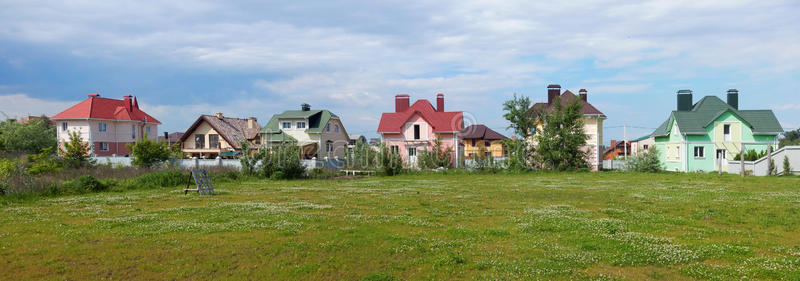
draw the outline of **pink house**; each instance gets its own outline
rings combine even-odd
[[[444,105],[444,94],[438,94],[436,108],[427,100],[419,100],[410,106],[410,95],[395,95],[395,112],[383,113],[377,131],[381,136],[382,142],[393,150],[399,152],[409,166],[413,166],[416,162],[417,154],[423,150],[431,150],[437,138],[441,140],[443,147],[453,149],[451,156],[451,163],[457,163],[459,159],[457,151],[458,144],[462,142],[459,133],[463,128],[463,115],[461,111],[446,112]]]

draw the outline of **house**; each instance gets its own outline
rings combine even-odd
[[[500,142],[503,140],[509,138],[483,125],[471,125],[462,130],[462,134],[461,134],[465,157],[467,159],[472,159],[479,154],[483,154],[488,157],[505,157],[507,154],[506,147]]]
[[[358,143],[363,144],[367,144],[367,138],[362,135],[351,135],[349,137],[349,141],[348,146],[349,148],[356,147],[354,146]]]
[[[588,102],[588,93],[586,89],[579,89],[579,97],[567,89],[561,93],[561,86],[556,84],[552,84],[547,87],[548,98],[547,103],[535,103],[528,112],[529,115],[534,115],[541,112],[549,112],[552,108],[554,101],[559,100],[563,106],[571,102],[577,100],[581,103],[581,111],[583,115],[584,129],[585,134],[589,137],[586,142],[586,144],[583,148],[587,153],[586,160],[589,164],[591,169],[595,171],[602,168],[602,160],[603,152],[601,149],[603,141],[603,121],[608,117]],[[529,140],[535,146],[535,140],[532,136]],[[542,124],[538,124],[540,129]]]
[[[651,133],[647,135],[630,141],[631,155],[637,155],[640,153],[646,152],[650,147],[655,147],[655,140]]]
[[[140,109],[136,97],[125,95],[122,100],[101,97],[98,93],[88,94],[87,99],[55,115],[50,119],[57,125],[57,139],[60,147],[70,141],[69,132],[78,131],[82,139],[90,144],[90,154],[94,156],[128,156],[130,153],[125,144],[132,144],[146,136],[155,140],[158,134],[158,126],[160,122]]]
[[[627,155],[631,155],[632,150],[631,149],[631,144],[623,140],[619,141],[615,140],[611,140],[610,146],[606,150],[605,148],[603,159],[608,160],[618,159],[623,158]]]
[[[165,142],[170,146],[171,146],[177,143],[180,143],[180,138],[182,137],[184,133],[182,132],[175,132],[171,133],[165,132],[163,136],[159,136],[157,140],[160,142]]]
[[[451,163],[457,164],[460,152],[458,148],[461,141],[460,133],[463,129],[463,113],[459,111],[446,112],[444,106],[445,102],[443,94],[437,94],[437,104],[436,108],[427,100],[421,99],[410,105],[410,95],[399,94],[395,96],[395,111],[382,114],[377,131],[380,135],[383,143],[401,155],[407,165],[411,166],[415,165],[419,152],[423,150],[432,150],[435,142],[439,138],[444,149],[452,148]]]
[[[727,93],[727,102],[715,96],[707,96],[694,103],[692,90],[681,90],[677,92],[677,108],[669,116],[653,133],[656,147],[667,170],[674,171],[717,171],[718,166],[722,166],[723,171],[727,171],[727,160],[731,160],[742,150],[742,146],[747,150],[765,151],[770,146],[777,147],[778,137],[784,130],[771,110],[741,110],[739,104],[739,91],[731,88]]]
[[[288,110],[280,114],[273,115],[269,122],[260,131],[263,146],[272,146],[289,142],[301,147],[305,159],[330,157],[331,158],[343,158],[346,153],[350,139],[339,117],[335,114],[328,110],[312,110],[309,104],[302,104],[300,110]]]
[[[183,134],[177,141],[181,144],[181,148],[183,152],[192,157],[203,158],[232,157],[239,155],[243,152],[240,142],[244,140],[250,143],[251,148],[256,148],[260,143],[258,133],[261,128],[255,117],[241,118],[226,117],[221,112],[214,115],[201,115]]]

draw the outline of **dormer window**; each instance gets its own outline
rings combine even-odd
[[[291,122],[282,122],[282,128],[285,129],[290,129],[291,127]]]
[[[414,126],[413,124],[414,136],[414,140],[419,140],[420,138],[420,126],[419,124],[415,124]]]
[[[306,128],[306,122],[302,121],[298,121],[297,123],[296,121],[296,128],[298,129],[302,129]]]

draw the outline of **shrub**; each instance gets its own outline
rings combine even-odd
[[[744,155],[745,162],[746,161],[755,161],[765,156],[766,156],[766,151],[757,152],[756,150],[752,149],[751,150],[747,150]],[[737,161],[741,160],[742,156],[741,152],[735,156],[733,160]]]
[[[54,137],[56,134],[56,129],[44,115],[40,120],[32,120],[27,123],[22,123],[12,119],[8,119],[0,123],[0,152],[21,153],[38,153],[43,149],[49,147],[55,147],[58,141]]]
[[[434,169],[442,167],[447,168],[451,166],[451,156],[453,149],[449,147],[445,149],[442,145],[441,139],[438,138],[434,141],[434,145],[430,151],[424,150],[420,151],[417,160],[417,164],[419,168],[424,169]]]
[[[86,166],[90,166],[94,164],[89,157],[89,152],[90,146],[88,143],[84,142],[80,134],[80,132],[76,131],[69,132],[69,137],[70,141],[64,144],[64,146],[61,151],[65,164],[71,167],[77,168]]]
[[[73,180],[65,181],[62,186],[62,190],[66,193],[71,194],[80,194],[90,192],[98,192],[103,191],[108,189],[108,186],[105,185],[93,176],[89,175],[85,175]]]
[[[791,164],[789,159],[788,156],[784,156],[783,163],[783,175],[791,175]]]
[[[351,153],[347,155],[346,167],[354,169],[364,170],[369,169],[374,169],[375,165],[377,161],[378,151],[373,150],[368,144],[357,142]]]
[[[131,163],[135,166],[148,169],[156,167],[160,165],[164,162],[169,159],[172,153],[166,142],[158,142],[151,140],[145,133],[141,140],[136,141],[135,145],[126,144],[127,147],[133,156]]]
[[[400,174],[403,170],[403,161],[401,157],[398,152],[394,151],[388,147],[383,144],[381,144],[379,153],[378,158],[378,162],[380,170],[382,174],[388,176],[392,176]]]
[[[654,146],[649,148],[646,152],[630,157],[628,159],[626,163],[626,170],[631,171],[642,172],[655,173],[663,171],[665,167],[661,162],[657,151]]]
[[[44,148],[39,154],[30,154],[26,156],[28,163],[26,168],[27,172],[33,175],[40,175],[45,173],[49,173],[61,171],[63,166],[63,163],[54,157],[54,147]]]
[[[170,187],[181,185],[187,182],[189,175],[179,170],[167,170],[163,171],[158,171],[142,175],[131,180],[129,184],[129,188],[147,188]]]

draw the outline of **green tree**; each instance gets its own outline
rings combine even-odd
[[[800,145],[800,129],[796,129],[796,130],[787,131],[783,134],[783,138],[780,139],[779,143],[779,147],[798,145]]]
[[[239,145],[243,153],[239,159],[242,167],[241,172],[246,175],[255,175],[257,170],[257,164],[261,157],[261,154],[263,150],[259,150],[256,154],[251,155],[250,150],[250,142],[246,140],[240,140]]]
[[[395,151],[389,147],[388,147],[383,144],[379,147],[380,152],[378,156],[378,162],[380,170],[384,175],[388,176],[392,176],[397,175],[401,173],[403,169],[403,160],[399,152]]]
[[[434,144],[431,150],[424,150],[420,151],[417,160],[417,166],[422,169],[434,169],[442,167],[447,168],[451,166],[451,157],[453,150],[451,147],[444,147],[440,138],[437,138],[434,142]]]
[[[551,111],[543,116],[543,128],[541,133],[536,136],[537,144],[536,156],[542,168],[562,171],[567,170],[576,170],[589,167],[586,159],[587,152],[581,149],[586,143],[588,137],[585,133],[583,127],[583,115],[581,112],[582,105],[577,99],[573,100],[566,105],[562,105],[560,99],[555,99]]]
[[[525,139],[506,139],[501,141],[507,148],[508,153],[507,168],[513,171],[525,171],[533,169],[533,161],[536,149]]]
[[[655,173],[663,171],[665,167],[661,161],[658,153],[655,147],[650,147],[647,151],[628,158],[626,162],[626,170],[631,171],[642,172]]]
[[[144,134],[141,140],[136,141],[134,145],[127,144],[126,146],[133,156],[132,160],[132,164],[138,167],[150,169],[157,167],[170,158],[171,151],[168,145],[165,141],[160,142],[154,141]]]
[[[352,153],[348,154],[347,159],[347,165],[349,168],[362,170],[365,169],[373,169],[376,163],[378,151],[376,151],[371,147],[367,144],[357,142],[353,149]]]
[[[515,93],[512,99],[504,102],[503,105],[503,109],[506,113],[502,116],[510,122],[508,128],[513,130],[517,135],[523,139],[527,139],[531,135],[535,134],[535,118],[529,112],[531,106],[531,102],[529,98],[525,96],[519,96]]]
[[[783,163],[783,175],[791,175],[791,164],[789,159],[788,156],[784,156]]]
[[[38,153],[43,149],[57,146],[56,129],[44,115],[42,118],[25,123],[18,122],[13,119],[8,119],[0,123],[0,152],[13,153]]]
[[[68,133],[69,137],[69,142],[66,142],[61,150],[62,155],[66,165],[75,168],[94,164],[89,157],[90,145],[82,139],[79,131],[71,131]]]

